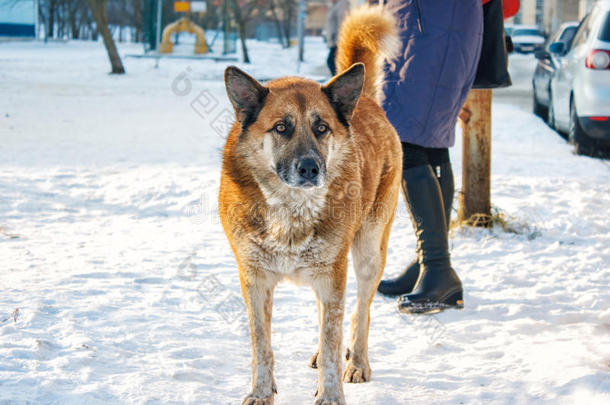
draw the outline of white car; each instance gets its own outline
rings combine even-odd
[[[550,45],[556,42],[563,42],[567,50],[570,46],[579,26],[579,22],[568,22],[561,25],[557,32],[550,38],[545,49],[536,52],[535,56],[538,60],[537,66],[533,78],[533,110],[535,114],[548,121],[548,117],[550,100],[550,86],[551,80],[555,74],[557,68],[560,64],[559,60],[563,55],[550,53],[549,50]]]
[[[513,25],[510,30],[510,34],[515,51],[522,53],[530,53],[543,48],[545,41],[545,37],[540,32],[537,26],[519,25]]]
[[[558,130],[569,133],[569,140],[575,144],[577,153],[591,155],[610,150],[610,0],[600,0],[582,21],[569,48],[562,42],[553,43],[548,47],[551,53],[562,55],[551,82],[551,92],[549,110],[549,124]]]

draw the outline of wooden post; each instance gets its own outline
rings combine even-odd
[[[463,129],[462,170],[462,189],[459,195],[458,220],[469,225],[486,227],[491,225],[490,180],[491,146],[491,113],[492,89],[472,89],[469,94],[460,116],[460,121]]]

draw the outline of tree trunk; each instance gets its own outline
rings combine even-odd
[[[57,27],[56,38],[60,39],[61,40],[65,39],[65,5],[60,2],[57,8],[56,17],[57,23]]]
[[[47,18],[44,11],[44,7],[40,6],[36,9],[38,9],[38,13],[39,25],[44,25],[45,29],[43,31],[44,38],[45,44],[47,41],[47,31],[46,27],[48,23]],[[37,31],[37,38],[39,34]]]
[[[279,42],[283,48],[288,48],[289,44],[287,39],[285,40],[284,34],[280,20],[277,14],[275,2],[275,0],[270,0],[269,3],[270,3],[269,7],[272,14],[272,18],[276,26],[277,33]]]
[[[87,0],[91,9],[93,17],[96,23],[97,29],[101,33],[111,64],[113,74],[124,74],[125,71],[123,66],[115,44],[107,24],[106,4],[106,0]]]
[[[72,35],[72,39],[79,39],[80,29],[80,27],[74,23],[71,26]]]
[[[235,18],[238,26],[243,58],[244,63],[250,63],[250,60],[248,54],[246,43],[246,31],[245,22],[242,17],[241,12],[236,0],[231,0],[231,4],[233,9]]]
[[[48,22],[48,26],[46,27],[47,35],[48,38],[53,38],[54,28],[55,21],[54,21],[56,10],[56,4],[54,0],[51,0],[49,3]]]
[[[285,3],[283,12],[284,16],[283,26],[284,30],[284,35],[286,39],[287,44],[288,48],[290,46],[291,30],[291,26],[293,15],[293,1],[287,0]]]
[[[79,37],[80,28],[76,17],[77,10],[73,9],[69,11],[69,22],[71,33],[72,39],[78,39]]]

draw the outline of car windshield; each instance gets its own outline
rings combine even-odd
[[[569,27],[564,30],[559,39],[559,41],[566,43],[567,47],[569,47],[574,37],[577,30],[577,27]]]
[[[598,39],[604,41],[610,41],[610,12],[608,12],[605,18],[605,20],[602,26],[598,36]]]
[[[555,33],[553,36],[549,37],[546,43],[546,50],[548,51],[551,44],[557,42],[564,42],[566,47],[569,48],[578,28],[577,26],[567,26],[566,28]]]
[[[537,29],[514,29],[512,33],[512,36],[538,36],[540,35]]]

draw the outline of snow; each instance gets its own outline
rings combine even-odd
[[[74,41],[66,43],[0,43],[0,404],[237,404],[250,390],[250,349],[235,262],[219,223],[216,206],[221,147],[231,112],[221,77],[225,64],[198,60],[161,60],[156,70],[152,59],[123,58],[128,75],[111,76],[102,44]],[[610,165],[604,161],[572,155],[571,147],[527,110],[497,101],[493,108],[492,204],[506,214],[516,233],[501,230],[455,229],[451,236],[452,260],[465,285],[465,309],[424,317],[399,315],[394,301],[377,296],[372,306],[370,353],[373,381],[344,387],[348,404],[610,404],[610,221]],[[276,289],[272,333],[278,389],[276,404],[312,403],[318,374],[306,366],[319,338],[314,294],[307,288],[283,284]],[[257,77],[266,79],[296,72],[295,50],[281,50],[278,45],[250,42],[251,65],[238,64]],[[413,257],[415,241],[407,211],[401,203],[391,238],[386,276],[396,275]],[[319,39],[310,39],[301,73],[318,80],[324,79],[325,47]],[[461,174],[460,142],[451,151],[459,189]],[[350,271],[346,307],[350,312],[355,303],[355,279]],[[531,70],[534,59],[519,55],[516,66]],[[142,53],[139,46],[121,44],[121,54]],[[349,311],[343,329],[347,337]]]

